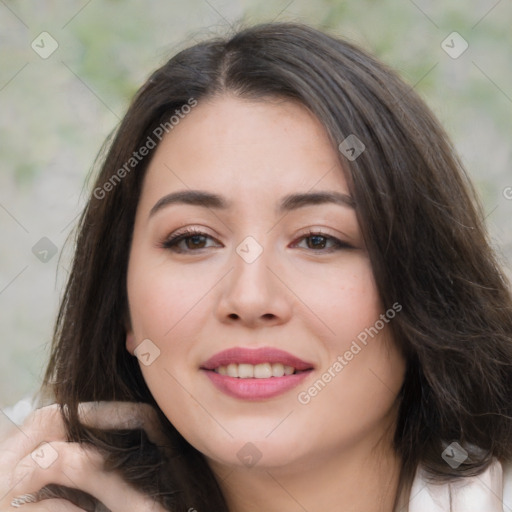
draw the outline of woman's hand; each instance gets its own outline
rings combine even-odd
[[[83,491],[97,499],[113,512],[135,511],[140,512],[163,512],[163,508],[150,497],[140,494],[114,473],[103,471],[103,457],[90,445],[66,442],[66,433],[61,411],[57,404],[34,411],[15,433],[0,443],[0,512],[8,512],[20,507],[26,512],[37,511],[66,512],[95,510],[91,506],[81,502],[76,505],[65,499],[44,499],[35,503],[30,502],[41,498],[38,492],[49,484],[55,484]],[[145,429],[151,441],[160,446],[166,441],[159,429],[155,410],[150,405],[124,402],[97,402],[81,404],[79,411],[81,421],[88,426],[104,429]]]

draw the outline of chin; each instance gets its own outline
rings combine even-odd
[[[232,440],[227,443],[213,445],[210,447],[206,447],[201,450],[208,460],[223,466],[245,468],[255,470],[271,470],[276,468],[291,467],[295,464],[299,464],[301,460],[306,454],[297,453],[297,446],[295,442],[288,443],[281,439],[277,438],[271,441],[268,439],[255,439],[249,440],[245,438]]]

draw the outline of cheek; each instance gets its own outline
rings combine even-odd
[[[308,418],[311,436],[315,437],[315,442],[321,444],[328,438],[333,444],[352,446],[367,436],[382,433],[393,424],[396,400],[403,382],[405,370],[405,362],[388,337],[388,329],[384,328],[364,345],[356,340],[357,346],[352,344],[355,338],[345,338],[332,341],[330,355],[326,364],[315,380],[299,390],[298,400],[304,416]]]
[[[303,281],[304,287],[302,293],[308,297],[308,305],[321,319],[326,329],[322,339],[326,350],[317,379],[299,390],[299,404],[310,412],[305,413],[316,426],[311,431],[335,432],[339,429],[344,431],[349,439],[366,434],[391,408],[403,382],[405,363],[390,337],[389,324],[398,313],[390,308],[391,314],[387,316],[379,298],[369,261],[365,258],[354,259],[351,263],[324,274],[310,275]]]
[[[198,335],[208,310],[208,284],[198,271],[188,275],[170,268],[167,264],[152,268],[134,265],[128,279],[128,295],[130,299],[130,313],[132,326],[137,345],[147,338],[157,347],[150,346],[151,357],[150,364],[146,365],[143,360],[139,363],[144,379],[154,398],[164,413],[179,430],[186,427],[199,412],[195,410],[197,405],[185,390],[189,388],[190,349]]]
[[[342,350],[346,342],[357,336],[364,329],[374,324],[383,311],[377,291],[369,259],[357,253],[345,254],[336,265],[307,266],[298,264],[294,266],[295,277],[290,276],[294,290],[299,298],[308,308],[323,324],[322,333],[325,333],[325,341],[335,349]]]
[[[179,384],[188,381],[190,370],[194,364],[191,349],[200,337],[202,327],[211,315],[211,296],[209,292],[218,280],[213,273],[189,268],[181,270],[167,261],[152,263],[150,256],[133,254],[127,282],[131,323],[137,347],[145,339],[150,339],[151,364],[145,365],[142,359],[140,366],[145,380],[153,396],[170,419],[174,421],[173,411],[189,411],[194,408],[194,403],[190,403],[189,396]],[[172,410],[165,406],[169,396],[173,397],[173,406]]]
[[[136,338],[149,338],[165,345],[167,340],[175,336],[176,331],[183,332],[184,329],[195,329],[198,324],[197,319],[205,314],[205,307],[208,301],[207,293],[211,286],[209,276],[199,271],[185,273],[166,264],[162,264],[152,268],[134,265],[133,270],[129,273],[128,284],[128,292],[132,325]]]

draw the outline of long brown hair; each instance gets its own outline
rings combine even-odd
[[[494,457],[505,459],[512,456],[512,304],[510,289],[488,243],[477,197],[443,130],[418,95],[392,71],[356,46],[303,25],[274,23],[247,28],[226,39],[211,39],[180,52],[152,74],[136,95],[108,148],[102,154],[103,164],[79,224],[74,261],[57,319],[52,353],[45,381],[59,404],[66,404],[69,439],[94,443],[107,453],[109,467],[119,470],[134,486],[156,497],[168,510],[185,511],[191,508],[219,512],[228,510],[219,486],[202,455],[187,442],[160,413],[172,446],[172,456],[163,455],[140,433],[101,433],[81,425],[76,412],[79,401],[128,400],[155,404],[135,359],[124,349],[128,311],[126,285],[128,256],[141,185],[152,153],[127,169],[131,157],[178,108],[227,92],[249,99],[277,97],[300,102],[322,122],[336,148],[351,133],[367,146],[356,160],[339,156],[352,193],[380,296],[385,308],[397,302],[404,308],[391,324],[395,341],[407,360],[406,378],[398,398],[400,410],[393,444],[402,461],[402,488],[409,483],[420,463],[434,479],[448,479],[481,473]],[[456,470],[441,458],[444,447],[456,440],[470,455]],[[125,166],[121,179],[112,179]]]

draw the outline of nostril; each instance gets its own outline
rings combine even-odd
[[[262,318],[266,320],[271,320],[275,318],[275,315],[273,314],[267,313],[269,314],[266,314],[262,315]]]
[[[231,314],[230,314],[227,316],[231,319],[236,320],[240,317],[237,314],[233,313]]]

